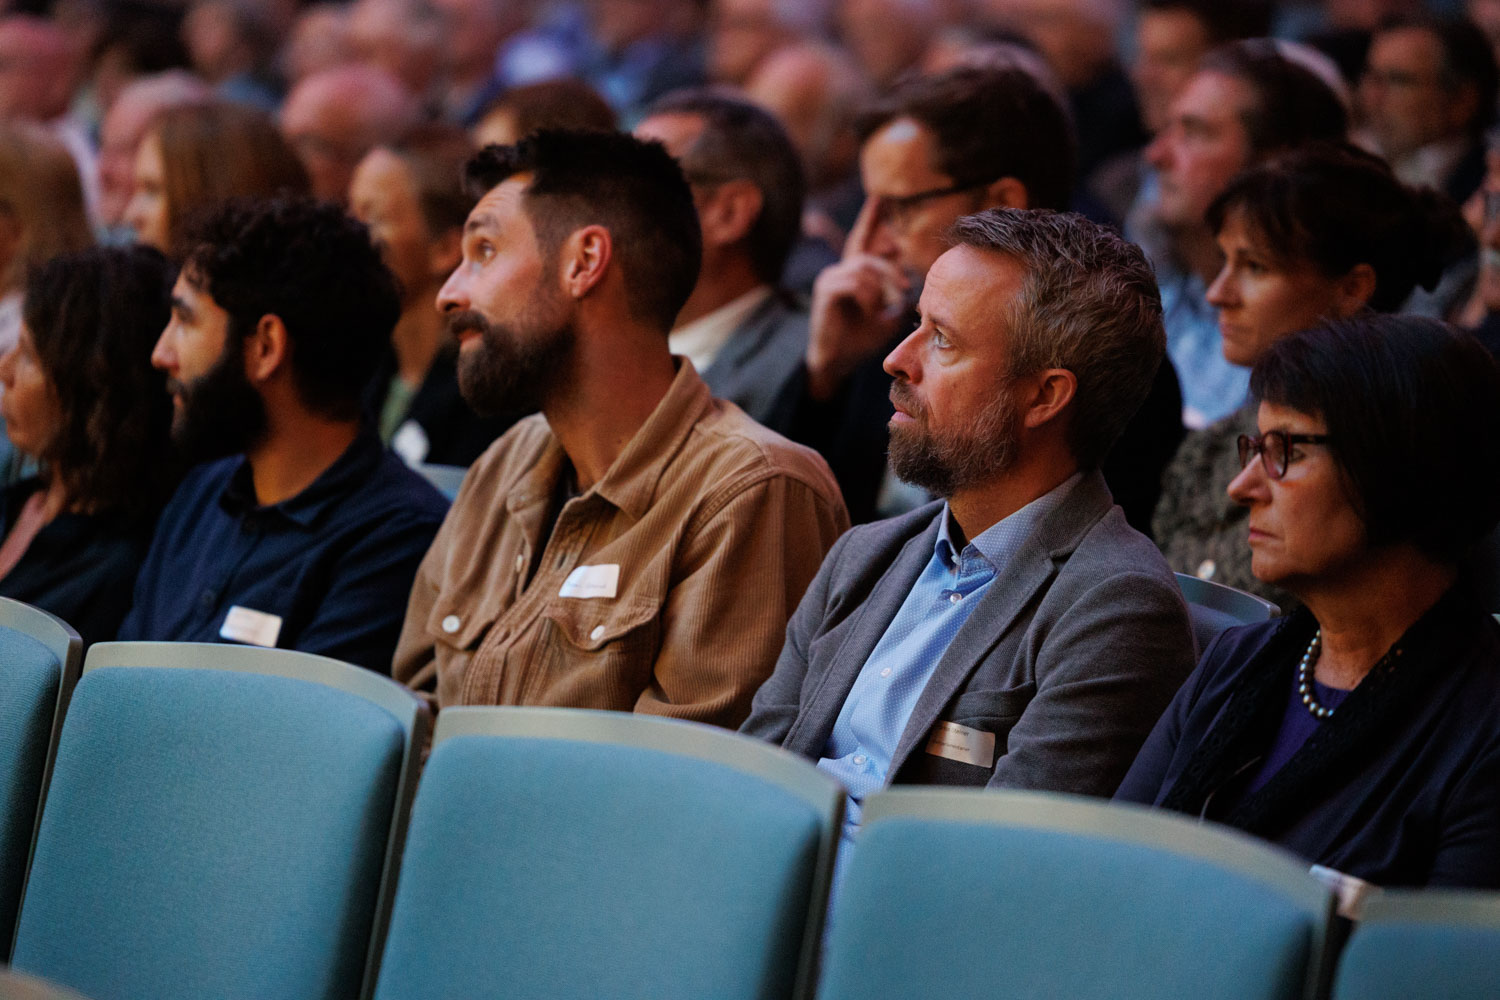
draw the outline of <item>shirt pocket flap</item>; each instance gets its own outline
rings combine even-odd
[[[656,618],[661,610],[656,603],[647,601],[564,600],[550,606],[544,612],[567,641],[579,649],[591,652],[596,651]]]
[[[484,636],[495,620],[495,615],[481,611],[471,603],[467,603],[448,595],[446,599],[440,598],[433,606],[426,623],[426,633],[438,644],[460,650],[472,650]]]
[[[952,710],[945,718],[962,725],[985,721],[1012,721],[1019,718],[1036,694],[1036,684],[1028,682],[1012,688],[973,690],[966,691],[955,699]]]

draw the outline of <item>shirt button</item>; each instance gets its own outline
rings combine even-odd
[[[880,675],[882,678],[890,676],[892,672],[892,668],[887,667],[880,671]]]
[[[864,754],[856,754],[852,759],[854,764],[861,766],[866,765],[868,758]]]
[[[603,636],[604,632],[604,627],[601,625],[595,627],[590,633],[590,638],[593,640],[597,640]]]
[[[962,599],[962,595],[957,593],[951,593],[949,599],[951,604],[955,604],[959,603]]]
[[[458,616],[450,614],[443,619],[441,626],[444,632],[450,634],[456,633],[461,628],[461,621]]]
[[[524,554],[518,554],[515,561],[515,570],[518,574],[523,572],[526,564],[525,561]]]
[[[1217,567],[1215,561],[1211,559],[1204,559],[1198,567],[1195,574],[1197,578],[1205,580],[1212,580],[1216,572]]]

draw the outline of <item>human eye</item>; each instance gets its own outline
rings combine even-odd
[[[952,346],[951,342],[943,331],[934,327],[931,339],[933,346],[940,350],[949,350]]]

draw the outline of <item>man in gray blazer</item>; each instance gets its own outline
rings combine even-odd
[[[703,237],[702,262],[697,282],[668,339],[673,353],[689,357],[715,396],[734,402],[756,420],[766,422],[785,385],[798,370],[807,345],[808,315],[778,284],[790,252],[800,237],[804,189],[802,165],[782,126],[769,113],[743,99],[712,89],[677,91],[658,101],[634,132],[640,138],[658,140],[679,161],[693,191]]]
[[[744,731],[808,757],[843,783],[851,795],[847,833],[857,824],[862,797],[893,782],[1028,788],[1097,795],[1112,794],[1151,728],[1194,664],[1187,611],[1170,570],[1154,546],[1127,524],[1098,471],[1098,463],[1147,394],[1165,351],[1161,314],[1152,272],[1139,249],[1078,215],[993,208],[959,220],[951,233],[955,244],[931,267],[920,300],[920,325],[884,361],[893,378],[890,458],[895,473],[945,499],[900,517],[855,528],[836,542],[792,619],[775,672],[757,693]]]

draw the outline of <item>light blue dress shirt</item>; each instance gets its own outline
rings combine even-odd
[[[1178,374],[1184,406],[1183,421],[1189,429],[1201,429],[1238,409],[1248,397],[1249,369],[1232,364],[1224,359],[1216,309],[1206,302],[1206,286],[1197,275],[1180,273],[1159,265],[1157,270],[1167,341],[1167,353]]]
[[[1037,525],[1059,505],[1082,474],[1077,475],[993,525],[955,554],[947,504],[943,509],[933,555],[858,675],[836,720],[818,767],[841,782],[849,795],[842,836],[845,848],[859,824],[861,799],[887,785],[890,765],[902,734],[922,692],[942,656],[994,580],[1030,536]]]

